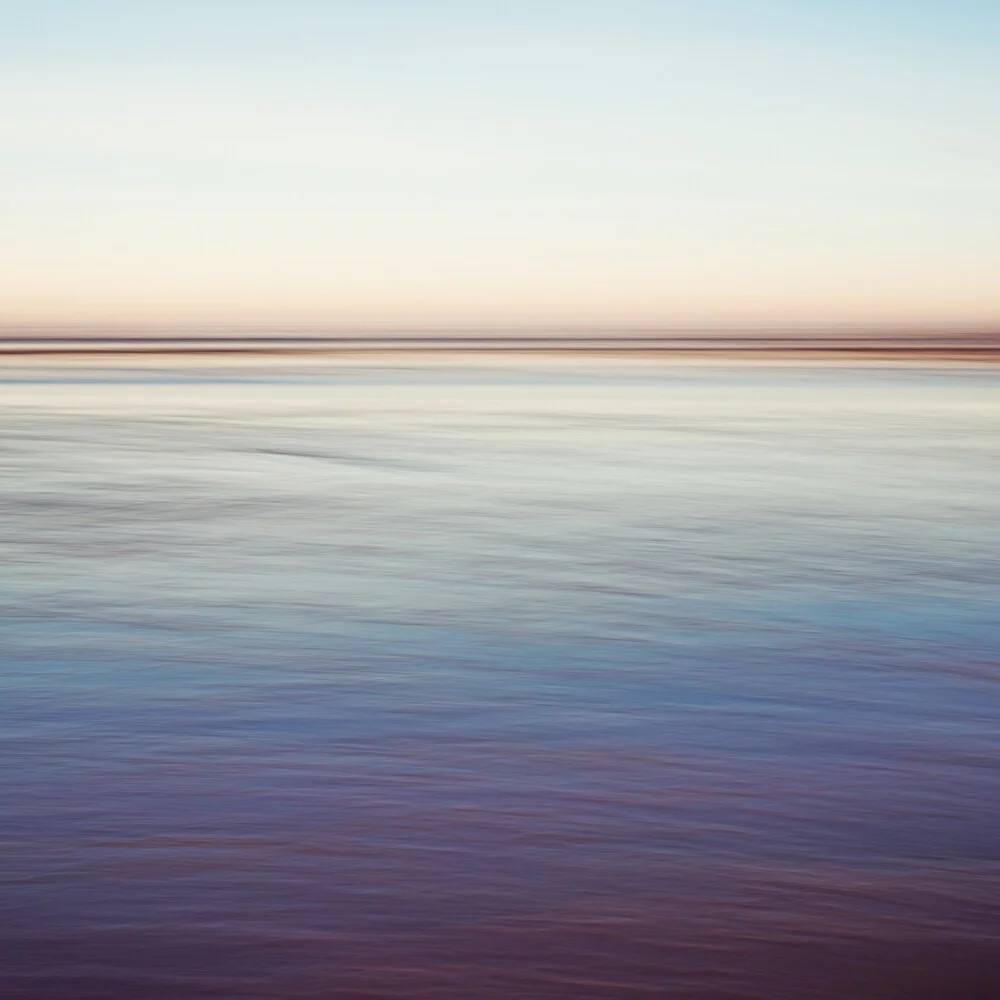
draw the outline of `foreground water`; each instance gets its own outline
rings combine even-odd
[[[242,372],[41,371],[0,384],[4,668],[0,691],[4,882],[0,935],[0,995],[23,1000],[127,1000],[421,998],[432,1000],[778,1000],[968,1000],[1000,996],[1000,629],[1000,457],[998,376],[985,369],[513,364]]]

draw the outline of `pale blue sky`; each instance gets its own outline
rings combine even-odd
[[[0,0],[3,158],[2,315],[7,322],[184,321],[411,324],[652,324],[796,322],[989,322],[1000,313],[1000,3],[911,0],[495,0]]]

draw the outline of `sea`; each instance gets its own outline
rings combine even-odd
[[[960,362],[425,356],[416,353],[370,360],[100,359],[9,365],[0,370],[0,872],[0,997],[21,1000],[990,1000],[1000,987],[1000,368]]]

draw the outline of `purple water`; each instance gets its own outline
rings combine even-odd
[[[3,668],[0,696],[3,877],[0,996],[22,1000],[390,1000],[667,1000],[985,1000],[1000,995],[1000,516],[999,378],[990,368],[590,365],[506,361],[492,365],[401,364],[382,368],[24,370],[1,385]]]

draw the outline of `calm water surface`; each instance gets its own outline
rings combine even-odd
[[[6,372],[0,385],[4,666],[0,689],[3,878],[0,929],[0,996],[14,1000],[405,1000],[885,1000],[978,1000],[1000,996],[1000,454],[998,376],[987,369],[518,364],[323,370]]]

